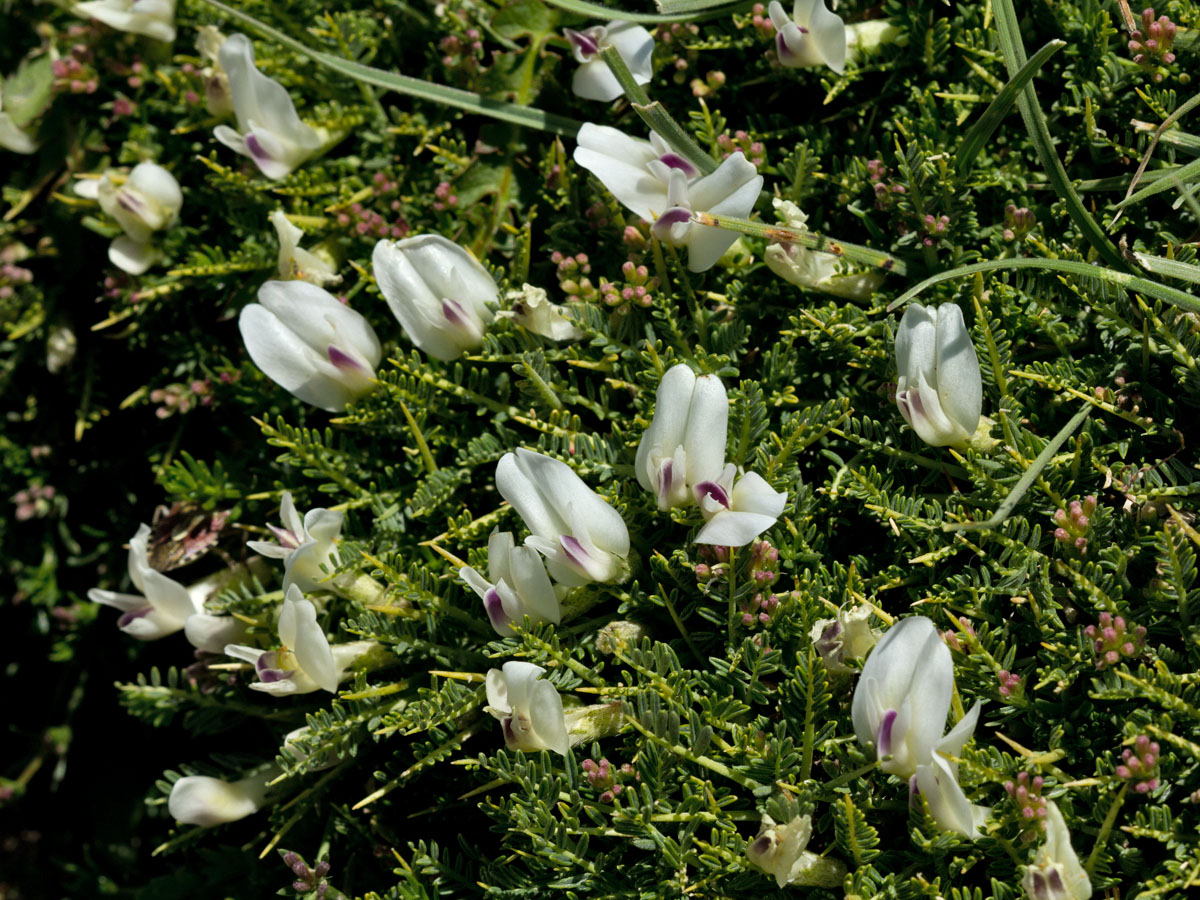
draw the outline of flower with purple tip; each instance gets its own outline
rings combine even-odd
[[[484,332],[494,319],[493,307],[498,303],[499,289],[491,275],[469,251],[440,235],[424,234],[398,241],[382,240],[377,243],[372,256],[373,274],[389,307],[414,345],[439,360],[449,361],[481,346]]]
[[[572,90],[578,97],[606,102],[614,100],[622,94],[622,88],[601,54],[606,45],[613,47],[624,61],[637,84],[642,85],[650,82],[653,72],[651,59],[654,47],[654,38],[645,28],[629,22],[614,20],[607,23],[582,30],[565,29],[564,34],[571,46],[572,53],[579,65],[572,79]]]
[[[267,281],[258,291],[258,303],[245,306],[239,316],[239,327],[249,355],[263,373],[302,401],[331,412],[340,412],[350,403],[376,388],[375,371],[382,357],[382,347],[372,327],[362,315],[343,304],[325,290],[305,281]]]
[[[235,34],[225,40],[218,53],[219,65],[228,77],[237,129],[224,125],[217,126],[213,133],[216,139],[237,153],[250,158],[268,179],[283,179],[305,161],[323,149],[329,139],[328,133],[302,122],[286,89],[278,82],[265,75],[256,67],[253,45],[245,35]]]

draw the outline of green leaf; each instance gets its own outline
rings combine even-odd
[[[498,11],[492,20],[492,26],[498,34],[511,39],[528,36],[543,36],[551,34],[557,30],[561,16],[557,10],[538,0],[513,0]]]
[[[1002,88],[982,115],[965,136],[956,156],[955,167],[960,178],[965,178],[971,170],[976,158],[1001,122],[1008,114],[1021,92],[1053,54],[1066,45],[1065,41],[1053,40],[1044,46],[1022,66],[1015,76]]]
[[[23,128],[43,112],[51,104],[54,78],[51,58],[44,56],[35,60],[25,60],[4,84],[3,99],[3,109],[18,128]]]

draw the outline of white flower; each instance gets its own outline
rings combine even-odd
[[[148,541],[151,531],[150,526],[142,524],[129,543],[128,572],[130,579],[140,594],[127,594],[99,589],[89,589],[88,598],[94,602],[112,606],[122,611],[118,624],[120,630],[140,640],[156,640],[182,630],[190,617],[203,611],[203,593],[199,590],[193,591],[150,566],[148,555]]]
[[[493,320],[493,314],[486,304],[498,302],[498,288],[494,280],[470,252],[440,235],[428,234],[407,238],[398,242],[382,240],[377,243],[372,258],[373,274],[390,308],[413,344],[431,356],[447,362],[481,345],[484,330]]]
[[[96,19],[117,30],[147,36],[157,40],[168,42],[173,41],[176,35],[175,16],[175,0],[91,0],[91,2],[77,3],[72,9],[73,13],[81,17]]]
[[[898,372],[896,401],[902,415],[923,441],[932,446],[962,445],[973,436],[978,426],[982,407],[982,381],[978,360],[960,309],[956,304],[949,303],[933,309],[910,303],[901,320],[895,343]]]
[[[728,399],[721,381],[714,375],[696,376],[688,365],[678,363],[665,373],[658,388],[652,421],[639,444],[635,461],[635,473],[641,487],[656,493],[659,508],[663,510],[694,503],[692,489],[699,483],[718,479],[723,468],[727,437]]]
[[[810,632],[810,637],[827,668],[834,672],[847,672],[852,670],[842,660],[864,658],[878,641],[878,634],[868,626],[872,608],[864,604],[847,609],[839,610],[836,618],[816,622]]]
[[[308,511],[302,520],[297,511],[290,492],[285,491],[282,495],[280,513],[283,527],[268,525],[278,540],[278,544],[259,541],[248,541],[247,546],[260,555],[285,561],[284,589],[288,590],[293,584],[305,593],[331,587],[328,574],[321,569],[322,564],[330,571],[337,567],[338,557],[336,546],[344,520],[343,513],[322,508],[315,508]]]
[[[337,275],[334,267],[329,261],[314,253],[298,246],[304,232],[290,221],[282,210],[277,210],[271,214],[270,220],[276,231],[279,242],[278,271],[281,279],[288,280],[296,279],[306,281],[319,287],[340,282],[342,277]]]
[[[539,677],[546,671],[542,667],[522,661],[510,661],[503,664],[503,670],[491,668],[486,677],[488,705],[485,709],[501,723],[506,746],[512,750],[528,751],[549,750],[566,755],[570,745],[562,700],[554,686]]]
[[[204,25],[197,29],[196,47],[200,56],[207,64],[200,72],[205,88],[206,108],[210,115],[222,119],[234,115],[234,108],[228,75],[221,66],[219,60],[219,51],[226,39],[225,35],[212,25]]]
[[[764,260],[773,273],[792,284],[853,300],[867,300],[884,280],[880,272],[857,272],[840,274],[838,270],[840,258],[834,254],[802,247],[797,244],[772,243],[765,249]],[[777,197],[772,200],[777,214],[787,229],[799,232],[807,231],[807,217],[795,203]]]
[[[695,484],[693,491],[706,523],[694,539],[694,543],[709,544],[736,547],[748,544],[764,531],[773,526],[782,513],[787,501],[787,492],[775,492],[764,479],[756,473],[747,473],[736,479],[737,467],[730,462],[716,479]]]
[[[623,90],[600,53],[607,46],[614,47],[631,72],[636,83],[642,85],[649,83],[652,77],[653,36],[644,28],[629,22],[614,20],[604,25],[597,25],[581,31],[565,29],[564,33],[571,45],[573,54],[580,65],[573,76],[572,92],[585,99],[611,101],[621,95]]]
[[[235,822],[252,814],[262,807],[268,787],[268,781],[276,775],[273,768],[269,773],[256,775],[234,782],[229,782],[206,776],[187,776],[179,779],[172,787],[168,801],[168,809],[173,818],[180,823],[208,827]]]
[[[522,448],[501,457],[496,470],[496,485],[499,492],[516,510],[532,533],[524,542],[546,557],[549,573],[556,581],[570,588],[592,582],[611,582],[621,577],[630,547],[628,530],[620,514],[590,488],[565,463]]]
[[[258,289],[258,303],[245,306],[239,316],[239,328],[250,357],[264,374],[302,401],[331,412],[341,412],[348,404],[374,389],[376,368],[382,357],[382,348],[373,328],[362,315],[343,304],[323,289],[304,281],[268,281]]]
[[[225,647],[226,654],[254,665],[259,680],[249,685],[252,689],[277,695],[301,694],[324,690],[336,693],[338,684],[345,676],[347,669],[362,656],[377,646],[375,642],[363,641],[330,646],[327,637],[317,621],[315,607],[293,583],[287,590],[277,626],[278,637],[282,645],[278,650],[269,651],[242,645],[231,644]]]
[[[562,314],[562,307],[551,302],[544,289],[525,283],[520,291],[510,291],[507,296],[511,303],[511,310],[502,310],[496,314],[501,317],[512,318],[514,322],[527,330],[556,341],[577,340],[585,334]]]
[[[540,556],[533,548],[516,546],[512,532],[495,532],[489,537],[488,562],[489,581],[471,566],[464,566],[459,571],[460,578],[482,599],[493,628],[500,636],[510,636],[515,633],[511,626],[514,621],[520,623],[526,615],[533,623],[550,622],[557,624],[562,620],[559,600]]]
[[[170,227],[177,219],[183,203],[183,196],[179,183],[169,171],[151,161],[136,165],[122,183],[116,170],[107,170],[100,180],[88,179],[76,182],[74,190],[77,195],[98,200],[100,207],[121,226],[124,234],[114,239],[109,248],[110,261],[125,272],[136,275],[144,273],[159,257],[160,253],[152,244],[152,234]]]
[[[688,268],[696,273],[712,267],[737,238],[737,233],[691,222],[691,212],[705,212],[745,219],[754,207],[764,180],[742,153],[732,153],[715,172],[702,176],[696,166],[668,145],[658,134],[652,133],[649,141],[636,140],[613,128],[585,123],[578,133],[574,161],[595,175],[617,200],[644,219],[653,223],[656,236],[672,245],[688,247]]]
[[[1090,879],[1071,845],[1070,835],[1063,817],[1054,801],[1047,801],[1046,840],[1039,849],[1033,864],[1026,869],[1021,883],[1029,900],[1088,900],[1093,892]]]
[[[201,651],[212,653],[221,653],[226,645],[244,639],[248,630],[247,624],[231,615],[213,615],[202,612],[198,612],[187,619],[185,625],[185,635],[192,646]]]
[[[219,52],[219,63],[229,79],[237,130],[221,124],[213,131],[217,140],[236,152],[253,160],[263,174],[270,179],[282,179],[321,149],[328,138],[326,133],[302,122],[286,89],[279,83],[261,73],[255,66],[253,45],[245,35],[235,33],[225,41]]]
[[[868,657],[852,701],[852,718],[858,739],[863,745],[873,744],[882,771],[913,779],[928,802],[932,815],[940,826],[974,839],[989,809],[969,803],[957,782],[957,765],[941,754],[958,755],[973,732],[981,710],[978,702],[947,735],[942,736],[951,702],[954,683],[953,660],[931,619],[918,616],[904,619],[890,628]]]
[[[823,0],[795,0],[792,16],[789,18],[779,0],[772,0],[767,10],[776,30],[776,46],[780,63],[786,67],[793,68],[826,65],[840,75],[844,71],[847,42],[845,26],[841,18],[827,8]]]
[[[783,888],[792,880],[793,870],[803,866],[803,856],[811,835],[811,816],[805,815],[796,817],[786,824],[778,824],[769,816],[763,815],[759,834],[747,846],[747,855],[754,864],[775,877],[778,887]]]

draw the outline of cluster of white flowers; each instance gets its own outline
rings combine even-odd
[[[273,629],[205,611],[212,580],[186,587],[149,565],[147,525],[130,540],[128,575],[139,595],[92,589],[90,599],[121,609],[120,630],[150,641],[183,630],[197,648],[247,663],[255,675],[249,688],[278,697],[338,689],[349,673],[383,652],[374,641],[331,643],[322,624],[322,597],[350,589],[337,570],[342,513],[317,507],[301,517],[285,491],[274,542],[248,542],[259,555],[283,561],[283,595]],[[907,778],[941,827],[975,839],[989,810],[970,803],[958,782],[958,757],[979,721],[979,702],[945,735],[954,686],[953,661],[933,623],[922,616],[903,619],[877,641],[864,605],[813,627],[814,645],[832,671],[850,673],[843,660],[867,656],[851,706],[856,735],[874,750],[881,771]],[[566,463],[522,447],[498,460],[494,484],[530,533],[519,546],[513,532],[494,531],[488,542],[487,575],[466,564],[459,571],[498,635],[511,637],[530,624],[563,622],[565,601],[577,588],[622,582],[630,575],[630,537],[624,518]],[[300,247],[303,231],[280,209],[270,217],[279,239],[278,279],[266,282],[238,318],[248,355],[267,376],[305,403],[336,413],[373,390],[384,347],[366,318],[324,289],[340,280],[332,254]],[[789,496],[726,458],[729,400],[721,379],[681,363],[664,372],[634,463],[636,479],[663,511],[695,507],[695,543],[741,548],[775,525]],[[502,300],[496,280],[471,252],[436,233],[377,243],[371,261],[376,286],[413,345],[444,363],[478,348],[498,316],[552,340],[576,340],[584,334],[537,286],[527,285]],[[695,212],[746,219],[758,201],[765,180],[741,152],[707,172],[656,132],[644,141],[590,122],[579,130],[574,160],[599,178],[618,201],[649,222],[658,240],[687,249],[690,270],[708,270],[731,248],[736,233],[696,222]],[[281,179],[330,146],[337,136],[301,121],[287,89],[258,70],[249,38],[204,28],[199,38],[209,112],[237,123],[215,128],[215,139],[252,161],[266,178]],[[976,434],[983,404],[980,368],[960,309],[952,304],[932,310],[912,304],[899,322],[897,407],[919,437],[933,446],[963,446]],[[512,750],[568,753],[572,745],[619,727],[619,703],[568,710],[542,666],[511,660],[486,675],[487,711],[500,722],[505,745]],[[184,197],[173,175],[150,161],[127,173],[112,171],[77,184],[76,193],[94,198],[123,231],[110,247],[111,262],[130,273],[143,273],[160,255],[151,238],[177,221]],[[572,87],[582,97],[611,102],[622,90],[603,55],[614,48],[639,86],[651,81],[653,40],[644,28],[616,21],[566,34],[579,65]],[[847,60],[847,28],[820,0],[797,0],[790,18],[778,1],[769,4],[780,62],[786,66],[824,65],[841,74]],[[191,775],[175,782],[168,807],[178,821],[206,826],[236,821],[262,807],[274,767],[235,782]],[[746,852],[779,883],[838,884],[841,865],[806,851],[812,820],[801,815],[779,825],[767,817]],[[836,257],[790,246],[773,246],[765,255],[772,270],[793,283],[846,296],[867,296],[880,284],[878,275],[840,275]],[[1026,873],[1025,888],[1033,898],[1091,895],[1057,808],[1051,806],[1050,838]],[[174,0],[94,0],[74,8],[123,30],[166,41],[174,39]],[[783,201],[776,203],[789,227],[804,229],[803,213]]]

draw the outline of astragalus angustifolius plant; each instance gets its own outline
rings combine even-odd
[[[1200,7],[1178,0],[1157,11],[1083,0],[1019,9],[1012,3],[660,0],[658,10],[563,0],[391,4],[374,0],[100,0],[12,7],[0,56],[0,403],[0,490],[11,510],[0,522],[11,697],[40,699],[11,715],[0,775],[2,877],[26,896],[461,898],[990,898],[1185,897],[1200,865],[1200,606],[1196,577],[1200,387],[1199,138],[1188,66]]]

